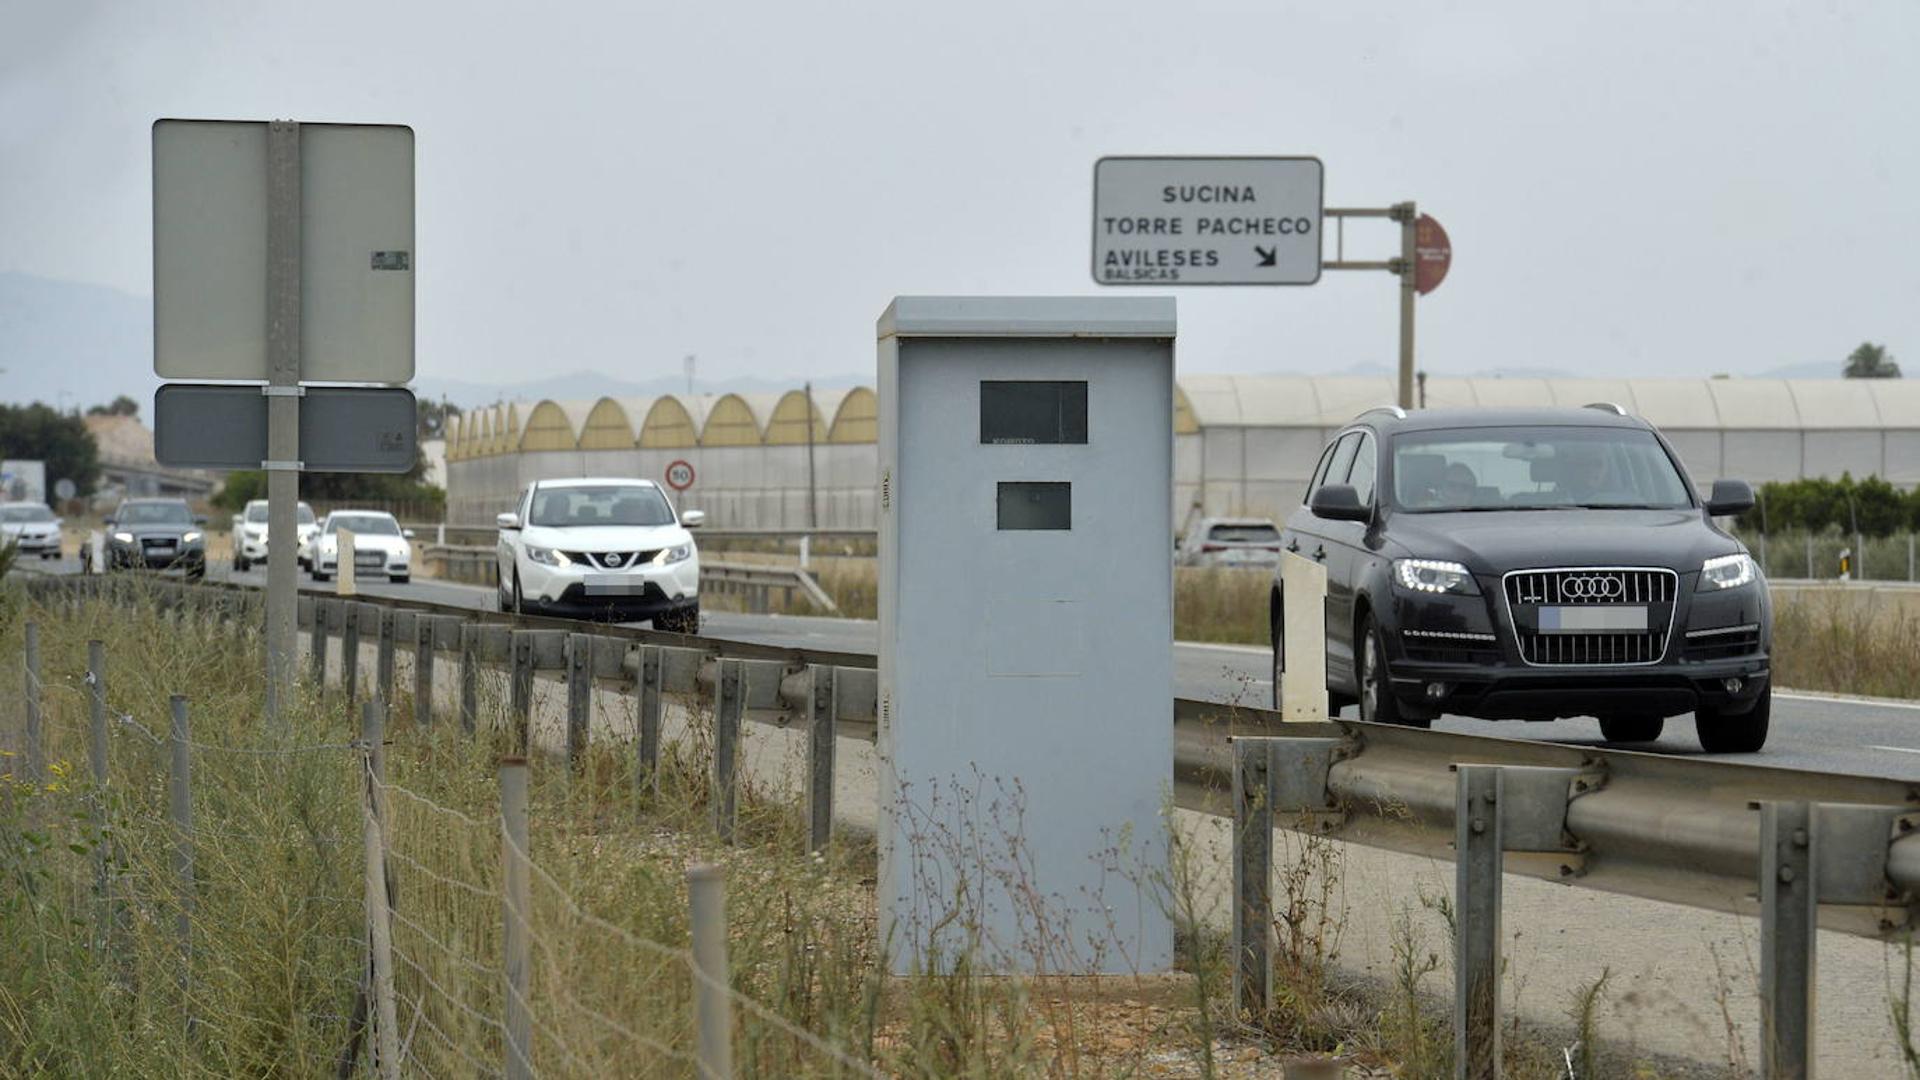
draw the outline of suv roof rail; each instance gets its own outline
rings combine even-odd
[[[1630,415],[1622,406],[1616,403],[1603,401],[1587,403],[1584,408],[1592,409],[1609,412],[1622,417]]]
[[[1363,416],[1378,412],[1387,413],[1398,419],[1407,419],[1407,412],[1398,405],[1381,405],[1364,410],[1358,415]]]

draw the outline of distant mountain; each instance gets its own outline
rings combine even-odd
[[[1841,376],[1843,364],[1836,362],[1812,362],[1781,366],[1759,373],[1751,377],[1762,378],[1799,379],[1827,379]]]
[[[40,401],[59,407],[83,408],[125,394],[143,403],[143,414],[148,410],[159,381],[152,373],[151,300],[99,285],[57,280],[13,272],[0,272],[0,402],[17,403]]]

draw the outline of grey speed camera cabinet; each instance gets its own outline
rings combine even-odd
[[[1108,973],[1166,970],[1171,961],[1171,924],[1152,894],[1166,862],[1164,806],[1172,777],[1171,546],[1166,517],[1171,482],[1174,303],[1164,298],[900,298],[878,321],[880,493],[880,933],[898,971],[948,964],[964,952],[985,970]]]

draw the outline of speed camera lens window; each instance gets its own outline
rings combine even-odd
[[[981,444],[1084,444],[1088,442],[1087,385],[1086,381],[1036,381],[989,380],[981,382]]]
[[[1047,530],[1071,530],[1071,484],[1067,482],[999,482],[997,498],[997,528],[1002,531]]]

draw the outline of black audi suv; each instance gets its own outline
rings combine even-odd
[[[1744,547],[1712,520],[1751,508],[1753,493],[1744,481],[1719,480],[1700,501],[1672,448],[1652,425],[1612,404],[1580,408],[1371,410],[1343,429],[1321,454],[1303,506],[1286,521],[1282,547],[1326,567],[1326,682],[1332,711],[1357,701],[1362,720],[1425,726],[1442,713],[1487,719],[1545,720],[1594,715],[1608,740],[1632,742],[1658,739],[1667,718],[1693,712],[1701,745],[1709,752],[1753,752],[1764,746],[1770,717],[1771,608],[1764,577]],[[1271,593],[1275,694],[1285,665],[1282,616],[1288,599],[1277,571]]]
[[[126,499],[106,521],[106,569],[182,569],[189,579],[198,580],[205,574],[204,517],[195,515],[185,500],[161,498]]]

